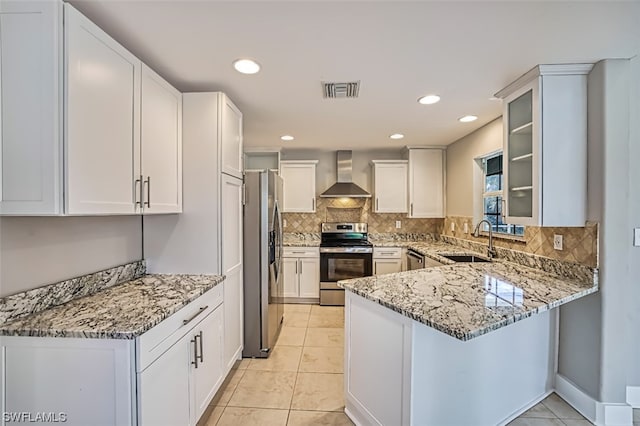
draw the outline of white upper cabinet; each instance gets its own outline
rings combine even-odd
[[[283,180],[283,212],[312,213],[316,211],[316,170],[317,160],[308,160],[304,161],[280,161],[280,175]]]
[[[407,213],[407,191],[408,165],[406,160],[372,160],[373,178],[373,193],[372,211],[378,213]]]
[[[65,141],[66,173],[66,213],[73,215],[94,214],[132,214],[136,212],[136,181],[139,177],[140,68],[142,63],[107,34],[72,7],[65,4],[65,54],[67,66],[66,81],[66,137]]]
[[[178,213],[182,211],[182,94],[143,63],[141,82],[141,162],[142,188],[144,200],[143,212],[147,214],[160,213]]]
[[[96,215],[181,212],[181,94],[144,65],[133,55],[69,4],[56,1],[29,2],[0,1],[0,70],[1,98],[0,215]]]
[[[0,203],[0,215],[54,215],[62,213],[62,158],[61,154],[62,134],[62,69],[60,52],[62,48],[62,4],[57,2],[0,1]]]
[[[439,218],[445,216],[444,207],[445,164],[444,155],[444,150],[437,148],[408,148],[409,184],[409,210],[408,217],[413,218]]]
[[[222,95],[221,116],[222,123],[221,130],[221,145],[222,173],[230,175],[239,178],[243,178],[243,133],[242,129],[243,121],[243,117],[240,111],[226,95]]]
[[[505,221],[510,224],[545,226],[584,226],[586,218],[587,172],[587,75],[592,68],[591,64],[570,64],[566,65],[539,65],[495,95],[503,99],[503,116],[504,138],[503,142]]]

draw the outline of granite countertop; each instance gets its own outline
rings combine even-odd
[[[288,247],[315,247],[320,246],[320,233],[283,233],[283,246]]]
[[[133,339],[147,331],[192,301],[223,281],[225,276],[215,275],[173,275],[151,274],[122,284],[110,287],[95,294],[75,299],[63,304],[0,325],[0,335],[11,336],[64,337],[123,339]]]
[[[479,254],[450,244],[439,242],[418,242],[407,246],[446,265],[411,271],[340,281],[339,286],[421,323],[464,341],[469,340],[528,317],[551,309],[597,291],[598,287],[594,282],[567,278],[499,259],[489,263],[456,263],[439,255],[444,254]]]

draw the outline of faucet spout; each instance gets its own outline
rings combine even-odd
[[[484,219],[479,222],[478,223],[475,228],[473,233],[474,237],[479,237],[480,227],[482,223],[486,223],[488,225],[489,229],[489,237],[488,248],[487,253],[489,258],[491,259],[496,256],[497,253],[493,245],[492,236],[492,226],[491,224],[488,220]]]

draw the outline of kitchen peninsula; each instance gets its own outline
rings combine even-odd
[[[500,259],[484,263],[452,263],[441,254],[476,254],[462,248],[440,242],[422,242],[409,245],[445,265],[437,267],[343,281],[339,283],[346,291],[345,318],[345,402],[347,414],[358,424],[437,425],[488,425],[505,424],[542,399],[553,390],[555,377],[557,320],[556,307],[597,291],[597,271],[573,269],[569,264],[546,265],[545,270],[535,269]]]

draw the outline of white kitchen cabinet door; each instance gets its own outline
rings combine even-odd
[[[401,272],[402,270],[402,259],[373,259],[374,266],[374,275],[380,275],[392,273]]]
[[[125,340],[72,338],[10,337],[1,336],[0,341],[0,372],[0,379],[3,392],[2,407],[4,413],[30,413],[34,417],[36,413],[66,413],[66,422],[58,416],[58,423],[74,426],[97,425],[135,425],[135,378],[133,374],[134,354],[132,341]],[[3,425],[8,424],[15,425],[21,422],[0,421]],[[45,422],[52,425],[57,422]]]
[[[190,336],[198,336],[195,346],[200,357],[197,364],[191,363],[192,390],[194,407],[192,411],[193,415],[190,424],[195,425],[209,405],[224,378],[223,365],[223,348],[224,344],[223,321],[223,307],[221,306],[212,312],[196,326]]]
[[[319,298],[320,268],[319,258],[299,258],[298,263],[299,291],[299,297],[304,298]]]
[[[316,200],[316,167],[317,161],[314,160],[310,161],[280,161],[280,175],[283,180],[283,212],[300,212],[312,213],[316,211],[315,198]]]
[[[138,374],[139,422],[140,426],[171,425],[190,425],[190,366],[194,359],[194,347],[192,334],[187,334],[178,341],[142,372]]]
[[[62,40],[62,3],[56,2],[1,1],[0,7],[0,88],[0,215],[54,215],[62,213],[62,66],[61,62]]]
[[[71,215],[92,214],[131,214],[136,212],[136,181],[139,177],[140,68],[140,61],[103,31],[73,8],[70,4],[65,3],[65,36],[66,82],[67,91],[65,124],[66,128],[65,148],[66,158],[66,212]]]
[[[284,297],[299,297],[298,274],[298,258],[283,258],[283,279]]]
[[[141,171],[143,186],[137,190],[142,190],[144,206],[142,208],[145,214],[162,213],[180,213],[182,209],[182,94],[146,65],[142,65],[141,82]]]
[[[224,357],[227,372],[241,355],[243,343],[243,249],[242,245],[243,237],[243,225],[242,221],[243,215],[242,201],[243,197],[243,185],[242,180],[222,174],[221,201],[221,228],[222,242],[221,246],[223,273],[226,277],[224,288],[224,314],[225,334]]]
[[[373,170],[373,179],[374,199],[372,203],[372,208],[375,213],[407,213],[407,161],[394,161],[372,160]]]
[[[441,149],[411,148],[409,152],[409,213],[408,217],[415,218],[437,218],[444,217],[444,151]]]
[[[410,403],[405,395],[410,395],[411,387],[411,320],[352,293],[347,290],[345,304],[345,394],[345,402],[348,409],[356,409],[357,414],[363,415],[361,424],[398,425],[410,425]]]
[[[587,191],[587,76],[593,64],[564,64],[560,65],[539,65],[496,94],[503,99],[503,124],[504,130],[503,149],[505,222],[511,224],[539,226],[584,226],[586,218]]]
[[[221,172],[241,179],[243,175],[243,116],[239,109],[236,107],[226,95],[221,94],[221,154],[222,163],[221,168]]]

